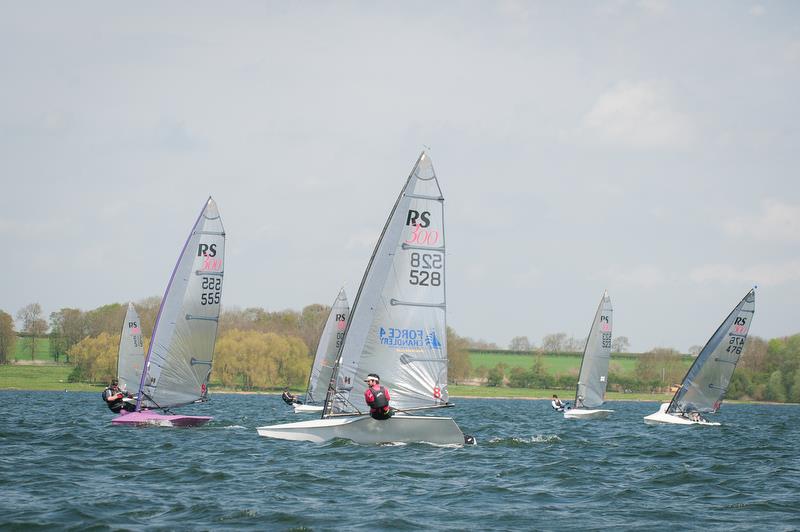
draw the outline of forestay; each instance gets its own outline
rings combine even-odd
[[[307,388],[305,404],[324,403],[328,385],[331,379],[336,358],[344,338],[344,334],[350,310],[349,303],[343,287],[338,294],[332,306],[319,341]]]
[[[701,351],[685,376],[680,389],[675,394],[666,412],[671,413],[686,413],[695,411],[706,413],[712,413],[717,411],[727,390],[733,373],[740,358],[754,313],[755,301],[755,291],[751,289],[720,326]]]
[[[323,417],[334,413],[363,411],[360,396],[367,389],[363,379],[370,373],[379,373],[383,385],[390,389],[392,406],[402,410],[444,406],[448,401],[446,331],[444,201],[429,155],[422,153],[415,165],[393,208],[374,251],[356,297],[335,372],[330,383]],[[360,402],[355,406],[351,397]]]
[[[206,399],[208,381],[210,373],[220,311],[224,265],[225,233],[216,203],[209,197],[186,242],[170,279],[157,317],[141,383],[137,410],[146,407],[168,408]]]
[[[608,382],[608,372],[612,342],[612,315],[613,311],[610,298],[605,291],[596,312],[585,348],[578,380],[575,407],[597,408],[604,403],[604,397]]]
[[[120,388],[125,391],[138,391],[145,356],[140,320],[133,303],[129,303],[121,331],[118,355],[118,367],[117,376]]]

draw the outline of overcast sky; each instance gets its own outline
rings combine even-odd
[[[448,322],[458,333],[507,345],[512,337],[525,334],[538,344],[548,332],[585,337],[604,288],[614,303],[614,334],[628,336],[633,350],[702,345],[750,287],[759,284],[752,334],[768,338],[800,332],[800,143],[800,3],[735,1],[479,2],[415,2],[0,2],[0,242],[4,250],[0,308],[12,314],[28,303],[39,302],[47,314],[62,307],[89,308],[162,294],[189,229],[209,193],[217,200],[228,235],[223,305],[278,310],[332,302],[342,285],[352,299],[383,224],[422,147],[428,146],[446,201]]]

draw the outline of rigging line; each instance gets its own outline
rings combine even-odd
[[[168,408],[170,407],[161,407],[149,394],[142,392],[142,395],[153,403],[156,407],[156,408],[161,410],[167,413],[172,415],[174,413]]]

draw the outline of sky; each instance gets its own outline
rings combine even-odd
[[[800,333],[800,137],[800,4],[794,2],[616,0],[592,2],[262,2],[0,2],[0,244],[5,249],[0,308],[13,315],[27,303],[40,302],[46,315],[63,307],[91,308],[162,294],[185,238],[209,194],[217,201],[227,233],[224,308],[299,309],[313,303],[331,304],[342,285],[353,299],[374,245],[399,192],[421,151],[427,147],[445,197],[448,322],[459,334],[507,345],[514,336],[527,336],[537,345],[550,332],[585,338],[604,289],[614,304],[614,335],[629,337],[631,351],[702,346],[751,286],[758,285],[752,335],[768,338]]]

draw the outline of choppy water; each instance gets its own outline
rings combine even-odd
[[[543,401],[460,399],[452,413],[463,430],[478,437],[477,447],[443,448],[420,444],[368,447],[341,441],[324,445],[271,440],[257,436],[255,426],[310,418],[290,413],[277,396],[214,395],[210,403],[183,409],[184,413],[217,416],[208,426],[190,429],[114,427],[98,393],[0,392],[0,527],[27,529],[314,529],[374,528],[407,530],[520,529],[650,529],[666,525],[691,529],[778,530],[800,529],[800,406],[726,405],[716,417],[723,427],[646,426],[641,417],[656,410],[657,403],[609,402],[615,413],[605,421],[566,421]]]

